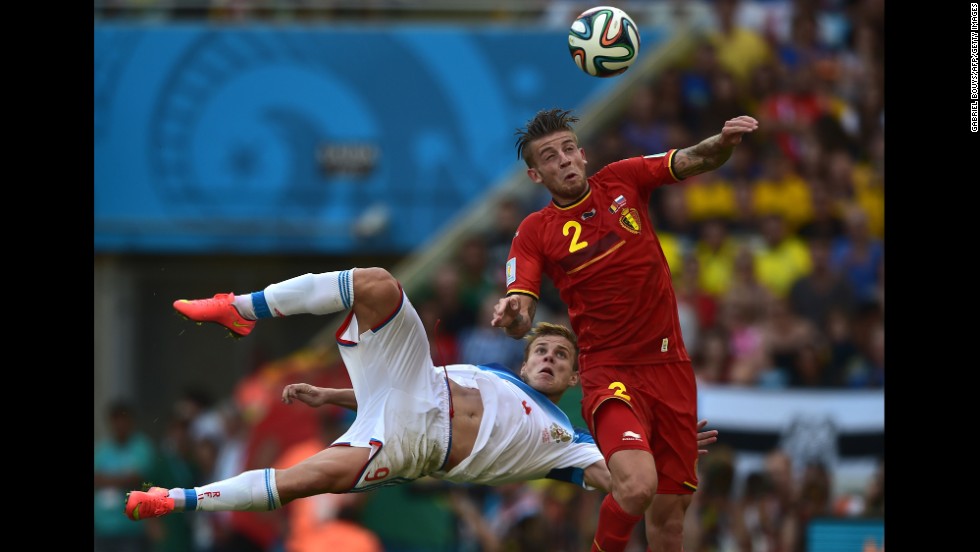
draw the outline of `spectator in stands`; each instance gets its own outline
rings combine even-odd
[[[476,315],[480,310],[483,299],[487,294],[495,293],[497,289],[494,274],[501,272],[500,265],[490,265],[488,261],[488,250],[485,238],[478,234],[471,234],[463,239],[456,252],[455,263],[459,277],[459,287],[460,301],[465,311]],[[475,325],[477,320],[483,320],[474,318],[471,322]]]
[[[805,180],[800,176],[791,160],[776,150],[769,148],[764,151],[762,158],[762,174],[753,184],[753,205],[756,213],[762,215],[781,215],[788,233],[794,233],[804,224],[812,220],[812,202],[810,188]]]
[[[884,232],[884,175],[876,172],[877,164],[868,162],[856,163],[853,154],[844,149],[836,148],[827,153],[825,163],[825,179],[829,191],[845,212],[850,210],[851,203],[865,211],[869,234],[876,239],[882,239]]]
[[[715,450],[712,455],[700,464],[698,471],[702,474],[698,492],[691,508],[693,514],[689,518],[696,521],[684,549],[701,551],[724,550],[729,540],[731,525],[735,477],[735,455],[732,449],[722,446]]]
[[[742,246],[736,255],[733,282],[721,301],[720,320],[729,339],[729,348],[731,355],[730,382],[736,385],[756,385],[761,377],[771,366],[763,340],[763,325],[766,306],[773,293],[760,283],[757,278],[753,252],[746,246]]]
[[[859,301],[875,302],[880,268],[884,254],[884,247],[882,241],[874,237],[869,230],[867,213],[857,205],[848,205],[844,217],[846,233],[831,244],[830,262],[833,269],[843,274],[853,288]]]
[[[845,376],[850,367],[861,362],[861,353],[856,343],[852,320],[853,314],[836,307],[827,312],[826,321],[822,327],[822,332],[828,342],[828,361],[825,378],[830,387],[842,387],[846,385]]]
[[[798,525],[798,520],[795,515],[799,492],[792,458],[784,450],[777,448],[767,454],[764,461],[764,472],[772,486],[771,500],[768,501],[768,510],[770,517],[772,530],[769,542],[772,549],[779,550],[794,551],[800,536],[804,533],[804,529]]]
[[[884,491],[885,461],[882,457],[874,474],[865,487],[864,496],[864,504],[863,515],[869,517],[884,517],[885,513]]]
[[[804,241],[788,230],[784,217],[779,214],[769,214],[762,217],[760,230],[763,240],[761,245],[754,253],[757,280],[776,296],[786,297],[793,282],[809,273],[811,269],[810,253]]]
[[[740,495],[732,501],[730,512],[730,522],[732,539],[736,546],[735,550],[747,552],[758,550],[780,550],[779,541],[778,499],[772,480],[765,471],[752,471],[746,475]]]
[[[829,312],[833,309],[838,309],[847,316],[856,311],[857,297],[850,282],[839,272],[834,269],[831,263],[831,243],[826,237],[817,237],[809,241],[808,245],[811,269],[809,273],[799,277],[791,284],[788,296],[792,310],[802,316],[812,321],[820,328],[826,327]]]
[[[860,361],[851,365],[845,377],[847,386],[855,388],[880,388],[884,386],[885,378],[885,333],[884,324],[880,321],[873,322],[865,339],[858,344],[862,353]]]
[[[830,241],[844,234],[844,225],[841,215],[839,204],[834,201],[821,177],[815,176],[808,178],[807,184],[810,191],[811,208],[812,214],[811,218],[800,227],[797,233],[803,240],[811,241],[818,238],[824,241]]]
[[[758,139],[767,143],[775,143],[780,153],[795,165],[800,165],[805,152],[802,146],[804,136],[808,134],[816,120],[825,113],[825,107],[816,93],[814,77],[810,65],[802,65],[797,68],[781,70],[777,88],[769,95],[760,99],[760,125],[765,121],[767,132]]]
[[[727,384],[730,380],[732,357],[729,345],[730,340],[724,328],[720,326],[716,326],[705,331],[701,336],[699,347],[692,352],[692,362],[699,385],[703,382],[717,384]]]
[[[812,321],[794,313],[785,297],[773,296],[768,302],[765,320],[762,326],[764,345],[771,363],[770,369],[778,373],[780,382],[785,385],[811,383],[809,379],[815,367],[806,363],[819,359],[812,356],[815,352],[812,347],[822,346],[820,333]],[[804,375],[796,371],[802,362],[810,373]]]
[[[681,111],[684,124],[702,134],[706,134],[718,126],[709,126],[703,122],[706,110],[712,105],[713,95],[712,87],[715,75],[720,69],[714,47],[708,41],[700,41],[696,46],[689,62],[684,63],[680,70],[681,102]],[[740,110],[739,113],[752,111]]]
[[[139,524],[134,524],[120,514],[124,508],[127,489],[139,488],[149,477],[155,464],[155,447],[150,439],[136,427],[136,415],[133,406],[126,400],[115,400],[108,405],[107,414],[109,435],[95,443],[94,460],[94,552],[143,552],[149,548],[150,542],[146,533],[147,527]]]
[[[444,362],[455,362],[458,357],[458,333],[464,328],[473,326],[476,322],[477,310],[469,305],[465,299],[461,273],[461,269],[456,262],[448,261],[437,267],[424,287],[418,306],[418,311],[426,327],[429,339],[433,346],[432,353],[445,355]],[[437,342],[442,349],[436,346]]]
[[[696,243],[693,252],[698,264],[700,277],[699,283],[702,290],[715,297],[720,298],[726,294],[733,280],[735,259],[740,247],[739,242],[729,234],[727,224],[721,218],[713,218],[702,222],[700,238]]]
[[[168,422],[166,430],[157,448],[157,458],[152,472],[146,480],[163,484],[184,485],[192,485],[201,477],[194,456],[194,443],[190,430],[190,420],[174,408],[174,413]],[[150,521],[156,522],[149,525],[149,533],[153,543],[153,552],[185,552],[195,549],[193,519],[174,517]]]
[[[608,164],[624,158],[624,153],[627,149],[627,144],[623,134],[620,130],[620,124],[600,130],[597,136],[590,139],[585,147],[589,154],[589,163],[586,169],[591,177],[592,172]],[[547,200],[543,195],[542,200]],[[510,243],[508,240],[508,252]]]
[[[750,103],[745,101],[742,92],[743,87],[734,75],[723,69],[719,69],[711,76],[710,85],[711,101],[701,114],[699,126],[694,128],[699,132],[704,133],[723,124],[726,120],[748,111]]]
[[[780,41],[776,47],[776,55],[783,66],[793,68],[803,65],[814,65],[819,62],[832,60],[832,52],[829,46],[823,41],[819,31],[818,14],[813,10],[803,8],[799,2],[790,18],[790,31],[785,41]]]
[[[622,153],[622,158],[645,155],[649,152],[659,152],[668,150],[667,139],[667,122],[661,115],[661,107],[659,103],[659,88],[652,84],[647,84],[636,87],[620,127],[620,133],[624,139],[626,148]]]
[[[716,0],[713,4],[716,19],[714,28],[710,31],[707,37],[708,42],[714,46],[719,65],[733,76],[741,87],[746,85],[754,68],[773,59],[772,49],[765,37],[757,29],[741,24],[738,18],[741,4],[740,0]]]
[[[487,254],[487,266],[490,271],[490,278],[496,290],[504,284],[506,274],[500,267],[505,266],[511,243],[518,226],[525,215],[527,210],[518,198],[513,196],[506,196],[499,199],[495,205],[494,218],[489,229],[484,237]]]
[[[805,528],[815,519],[827,517],[832,514],[832,501],[833,495],[832,476],[826,464],[818,461],[811,461],[804,467],[799,486],[799,497],[795,513],[797,518],[796,525],[801,529],[797,536],[797,543],[793,550],[806,550],[806,533]]]
[[[730,234],[740,242],[745,243],[757,241],[760,220],[755,211],[753,203],[753,190],[754,182],[743,176],[738,176],[732,182],[732,187],[735,203],[735,211],[729,222]]]
[[[689,215],[694,222],[703,228],[705,222],[712,219],[732,220],[737,210],[735,191],[731,181],[724,177],[713,177],[705,175],[695,179],[683,188]]]

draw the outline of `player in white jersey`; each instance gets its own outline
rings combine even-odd
[[[301,383],[287,385],[282,392],[285,403],[297,400],[314,407],[330,403],[358,411],[352,426],[328,448],[287,469],[254,469],[230,478],[191,489],[157,487],[128,493],[125,515],[134,520],[158,517],[174,511],[270,511],[299,498],[326,493],[359,492],[429,476],[456,482],[495,484],[548,477],[607,491],[611,480],[603,458],[588,433],[578,433],[556,403],[568,388],[578,383],[578,349],[576,336],[564,326],[542,323],[528,336],[519,378],[499,365],[434,365],[422,321],[396,279],[383,268],[369,268],[300,276],[247,295],[219,294],[210,299],[174,302],[174,309],[193,321],[218,323],[239,336],[249,335],[258,318],[282,317],[301,313],[322,314],[351,309],[336,337],[353,389],[328,389]],[[717,431],[699,433],[699,446],[715,442]]]

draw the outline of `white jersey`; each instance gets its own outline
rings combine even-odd
[[[357,416],[349,429],[331,445],[372,448],[372,452],[351,492],[367,491],[382,486],[405,483],[427,475],[451,481],[492,485],[547,477],[583,484],[582,475],[585,468],[604,459],[590,436],[573,428],[567,416],[553,403],[502,367],[466,365],[434,366],[423,324],[404,291],[401,304],[385,321],[359,335],[356,319],[351,312],[336,334],[342,357],[351,379],[358,406]],[[450,393],[446,375],[461,386],[479,389],[484,403],[484,413],[472,453],[449,472],[443,471],[451,446]]]
[[[461,386],[479,388],[484,408],[482,421],[472,453],[449,472],[432,472],[431,476],[450,481],[493,485],[548,477],[572,482],[584,486],[583,477],[584,469],[603,458],[590,434],[575,429],[565,413],[554,403],[501,366],[450,365],[446,367],[449,377]]]

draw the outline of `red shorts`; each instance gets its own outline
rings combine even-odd
[[[698,487],[697,468],[698,453],[697,440],[697,390],[691,361],[647,365],[583,367],[580,372],[583,389],[582,414],[593,435],[597,435],[594,414],[606,400],[621,400],[630,406],[649,439],[649,447],[654,457],[658,474],[658,494],[692,494]]]

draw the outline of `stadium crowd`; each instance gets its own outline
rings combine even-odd
[[[694,143],[694,138],[715,133],[725,120],[745,112],[761,123],[723,168],[656,191],[650,209],[675,280],[686,343],[700,382],[774,388],[884,388],[884,145],[883,2],[879,0],[791,0],[785,19],[740,20],[738,0],[711,2],[716,19],[689,56],[638,88],[618,119],[584,145],[591,168],[628,156],[656,153]],[[360,495],[314,497],[269,514],[235,513],[167,517],[134,525],[119,511],[100,510],[100,489],[145,481],[187,488],[256,466],[283,465],[329,443],[351,419],[335,409],[319,413],[311,423],[264,427],[243,405],[244,390],[217,403],[190,392],[174,404],[173,417],[163,441],[153,443],[132,426],[132,407],[119,403],[110,410],[112,435],[96,446],[96,551],[295,552],[325,550],[405,552],[588,551],[601,496],[563,483],[533,482],[491,488],[454,486],[428,480]],[[772,450],[763,469],[735,482],[733,451],[717,445],[701,462],[702,483],[689,514],[689,551],[803,551],[806,520],[823,516],[884,516],[884,462],[862,493],[834,496],[831,470],[821,465],[796,466],[784,451]],[[495,204],[496,223],[492,231],[470,235],[413,300],[427,325],[437,364],[505,359],[515,371],[520,365],[524,346],[489,325],[491,307],[505,287],[503,268],[515,228],[524,216],[548,200],[543,195],[530,202],[512,197]],[[563,305],[553,289],[543,295],[537,319],[568,324]],[[140,457],[138,473],[118,473],[116,459],[125,453]],[[338,384],[337,366],[329,366],[319,384]],[[630,550],[645,551],[642,531],[638,531]],[[278,431],[278,442],[257,438]]]

